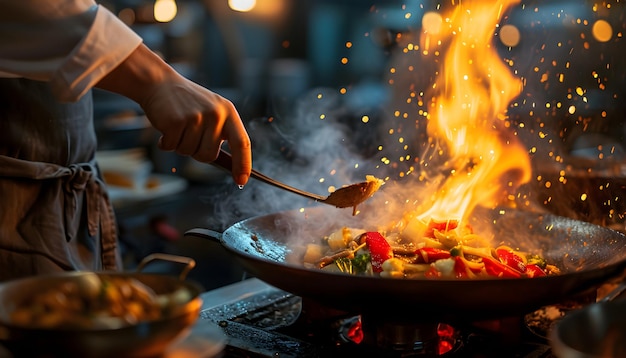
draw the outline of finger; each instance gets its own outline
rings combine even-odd
[[[222,143],[222,141],[218,139],[216,145],[214,140],[210,139],[213,137],[211,132],[204,131],[196,151],[191,157],[200,162],[209,163],[213,162],[217,158],[219,149]]]
[[[164,135],[161,135],[158,140],[158,142],[157,144],[159,149],[165,151],[172,151],[175,149],[173,148],[169,148],[163,143],[165,142],[163,136]]]
[[[249,178],[252,167],[252,163],[251,142],[243,124],[240,120],[235,120],[231,117],[227,123],[225,128],[225,132],[231,152],[233,164],[232,171],[232,175],[235,182],[239,185],[245,185]],[[238,114],[235,118],[239,119]]]
[[[231,146],[233,164],[232,173],[233,178],[236,184],[243,186],[248,182],[250,175],[252,167],[252,155],[250,149],[250,145],[244,146],[234,146],[229,142],[230,148]]]
[[[158,145],[161,150],[168,151],[175,151],[179,144],[181,139],[181,131],[172,132],[174,131],[170,131],[165,134],[162,134],[158,141]]]
[[[206,119],[203,123],[203,127],[201,130],[202,135],[201,136],[198,147],[192,157],[199,161],[209,163],[213,161],[217,158],[220,148],[224,140],[223,127],[223,123],[229,118],[224,114],[215,113],[210,116],[213,120]]]
[[[176,150],[177,153],[186,156],[193,156],[202,150],[202,142],[204,134],[204,131],[197,128],[187,127],[182,136],[181,135],[181,140]]]

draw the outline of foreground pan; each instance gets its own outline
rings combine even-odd
[[[281,289],[312,300],[329,307],[353,313],[382,316],[388,319],[476,320],[513,316],[527,313],[544,305],[553,304],[596,287],[622,272],[626,266],[626,236],[616,231],[588,223],[548,214],[538,214],[511,209],[483,211],[470,222],[476,233],[491,232],[497,241],[528,251],[540,252],[548,261],[561,269],[562,274],[557,276],[515,279],[449,280],[415,279],[409,280],[347,275],[306,268],[302,266],[302,253],[307,243],[315,242],[341,226],[368,228],[358,217],[352,217],[337,210],[316,207],[302,211],[289,211],[260,216],[241,221],[228,228],[222,234],[203,229],[192,229],[187,234],[210,238],[217,241],[233,254],[250,274]]]
[[[61,272],[18,279],[0,284],[0,343],[12,352],[15,357],[116,357],[160,357],[171,344],[187,334],[198,318],[202,303],[200,296],[201,290],[199,285],[172,276],[137,272]],[[50,328],[41,328],[14,324],[10,317],[17,304],[46,290],[56,288],[69,282],[84,282],[84,278],[91,275],[103,275],[136,280],[151,288],[157,294],[166,294],[184,290],[188,293],[188,298],[183,302],[178,302],[171,313],[156,320],[144,321],[131,325],[108,329]],[[173,257],[172,255],[158,254],[162,256]]]

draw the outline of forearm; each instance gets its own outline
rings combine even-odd
[[[142,44],[138,47],[122,62],[114,69],[101,79],[96,85],[96,87],[122,95],[133,100],[142,106],[144,106],[155,90],[164,82],[179,75],[163,60],[146,46]]]

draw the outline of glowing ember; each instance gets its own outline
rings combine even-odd
[[[440,219],[463,218],[471,213],[476,205],[492,206],[502,201],[509,191],[530,180],[531,172],[528,152],[510,132],[506,114],[509,102],[521,93],[522,82],[513,76],[496,51],[492,43],[499,22],[503,13],[518,1],[514,0],[488,1],[461,1],[449,14],[442,17],[444,22],[441,28],[432,24],[435,15],[428,15],[429,27],[438,31],[424,31],[422,35],[422,48],[428,49],[430,43],[447,44],[444,62],[432,87],[433,95],[428,116],[428,137],[445,140],[437,146],[446,151],[446,161],[444,165],[447,176],[425,206],[426,210],[415,215],[427,221],[430,218]]]

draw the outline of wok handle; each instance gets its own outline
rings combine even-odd
[[[218,243],[221,243],[222,237],[222,233],[215,231],[207,229],[201,228],[195,228],[185,231],[184,236],[190,235],[188,236],[193,236],[205,239],[209,239],[214,241]]]

